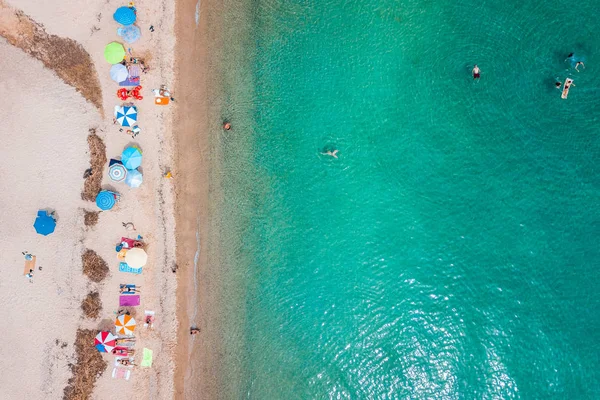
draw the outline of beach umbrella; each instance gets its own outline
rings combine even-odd
[[[111,42],[105,47],[104,54],[106,61],[112,64],[117,64],[121,62],[126,54],[123,45],[117,42]]]
[[[139,187],[142,183],[143,181],[143,177],[141,172],[140,172],[136,169],[132,170],[129,170],[125,179],[125,183],[130,187],[135,188]]]
[[[99,192],[96,198],[96,203],[98,207],[102,210],[109,210],[113,208],[116,202],[115,195],[114,193],[109,191],[104,190]]]
[[[125,81],[127,79],[129,75],[127,67],[125,65],[118,63],[120,64],[115,64],[111,66],[110,71],[110,75],[113,80],[118,83]]]
[[[146,251],[141,248],[133,248],[128,250],[125,256],[125,261],[129,267],[136,269],[140,268],[146,265],[148,257]]]
[[[107,352],[107,353],[111,352],[116,345],[116,341],[117,337],[112,334],[113,333],[107,331],[103,331],[98,334],[95,338],[94,343],[95,347],[97,348],[99,352]]]
[[[133,170],[137,168],[141,165],[142,159],[142,152],[140,148],[135,146],[131,146],[126,148],[122,153],[121,157],[121,161],[125,167],[129,170]]]
[[[45,236],[50,234],[54,232],[56,226],[56,222],[53,217],[49,215],[45,210],[39,210],[35,221],[33,225],[37,233]]]
[[[115,323],[117,333],[122,335],[126,335],[131,336],[136,326],[136,322],[132,316],[124,314],[118,317]]]
[[[130,127],[134,126],[137,122],[137,108],[134,106],[115,106],[115,110],[114,114],[117,121],[120,125],[126,127]]]
[[[123,6],[117,9],[113,15],[114,20],[119,23],[123,25],[129,25],[133,24],[136,20],[136,15],[135,11],[131,8]]]
[[[141,35],[141,31],[140,28],[134,25],[131,25],[120,28],[117,29],[117,34],[126,42],[130,44],[133,43],[139,39]]]
[[[117,163],[115,163],[109,167],[109,178],[113,181],[117,182],[121,182],[126,179],[127,174],[127,170],[124,165]]]

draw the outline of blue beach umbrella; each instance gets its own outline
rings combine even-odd
[[[125,182],[129,187],[134,188],[141,186],[143,179],[142,173],[137,170],[138,169],[132,169],[134,170],[129,170],[125,179]]]
[[[120,28],[117,29],[117,34],[126,42],[130,44],[133,43],[139,39],[141,35],[141,31],[140,28],[134,25],[131,25]]]
[[[114,114],[117,121],[121,126],[128,127],[134,126],[137,122],[137,108],[134,106],[116,106]]]
[[[45,236],[50,234],[54,232],[56,226],[56,222],[53,217],[49,215],[45,210],[39,210],[35,221],[33,225],[37,233]]]
[[[98,207],[102,210],[109,210],[113,208],[116,202],[115,197],[115,193],[108,191],[104,190],[99,192],[96,198],[96,203]]]
[[[129,170],[134,170],[140,166],[142,161],[142,154],[141,149],[135,146],[127,147],[123,152],[121,156],[121,160],[124,166]]]
[[[123,6],[117,9],[113,15],[115,21],[123,25],[129,25],[133,24],[136,20],[136,15],[133,9]]]

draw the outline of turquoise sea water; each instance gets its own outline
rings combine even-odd
[[[506,399],[600,399],[600,301],[598,296],[600,220],[599,136],[600,50],[597,4],[588,0],[576,1],[321,0],[317,1],[259,0],[249,3],[229,1],[224,17],[224,116],[235,128],[218,139],[222,154],[222,213],[218,222],[223,256],[223,304],[228,314],[222,337],[228,349],[223,356],[224,398],[277,399]],[[553,83],[571,75],[575,84],[567,100],[562,100]],[[565,59],[572,50],[587,66],[578,74]],[[475,62],[482,69],[482,80],[474,82],[469,72]],[[339,148],[339,159],[319,155],[324,148]]]

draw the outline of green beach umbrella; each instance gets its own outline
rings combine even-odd
[[[117,42],[112,42],[105,47],[104,54],[106,61],[112,64],[117,64],[121,62],[126,54],[123,45]]]

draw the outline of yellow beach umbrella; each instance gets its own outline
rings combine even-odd
[[[124,314],[118,317],[115,323],[117,334],[125,335],[132,336],[136,326],[136,322],[132,316]]]
[[[127,251],[125,255],[125,262],[132,268],[139,268],[144,266],[147,262],[147,258],[148,258],[147,254],[143,249],[139,248],[134,248]]]

